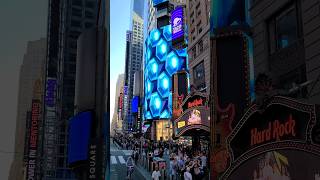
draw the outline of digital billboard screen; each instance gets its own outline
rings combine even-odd
[[[83,112],[78,114],[69,120],[69,138],[68,143],[69,141],[68,148],[68,163],[69,165],[80,161],[84,161],[88,159],[88,151],[89,143],[91,128],[92,116],[92,112]]]
[[[138,113],[139,100],[139,96],[134,96],[132,100],[131,107],[131,112],[134,113]]]
[[[171,16],[172,35],[172,39],[173,41],[184,36],[184,22],[183,11],[183,7],[179,6],[179,7],[172,11]]]
[[[235,26],[247,26],[250,24],[249,11],[250,2],[247,0],[212,0],[211,2],[210,25],[211,33],[214,34],[217,29],[221,29],[230,27]]]
[[[153,0],[153,2],[154,6],[155,6],[162,3],[169,1],[167,0]]]
[[[179,71],[184,70],[188,73],[187,58],[187,49],[177,50],[172,48],[172,41],[171,24],[151,31],[146,41],[145,63],[144,80],[145,93],[144,100],[144,120],[161,119],[170,119],[172,116],[172,92],[171,94],[172,86],[172,75]]]
[[[201,107],[197,107],[186,110],[179,118],[175,120],[174,124],[175,136],[178,137],[182,136],[190,130],[195,129],[200,130],[200,129],[205,131],[208,132],[210,131],[209,126],[210,128],[210,112],[208,107],[202,106]]]

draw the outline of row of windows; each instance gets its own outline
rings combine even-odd
[[[94,1],[89,0],[91,1],[85,1],[85,7],[88,8],[94,8],[96,4],[96,2]],[[84,5],[82,0],[73,0],[72,3],[72,5],[77,6],[83,6]]]
[[[208,48],[209,44],[208,46],[208,39],[201,39],[197,44],[196,46],[192,48],[192,57],[191,55],[192,59],[193,59],[197,58],[200,54],[204,52],[204,50]],[[197,50],[198,48],[198,52]]]
[[[81,28],[81,24],[85,24],[84,25],[85,28],[89,28],[94,27],[94,23],[90,22],[85,22],[81,23],[81,21],[73,20],[71,22],[71,26]]]

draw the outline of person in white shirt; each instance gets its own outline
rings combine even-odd
[[[190,172],[190,169],[191,168],[187,167],[186,172],[184,174],[184,180],[192,180],[192,176]]]
[[[159,180],[161,176],[158,166],[156,166],[155,169],[152,174],[152,179],[155,180]]]

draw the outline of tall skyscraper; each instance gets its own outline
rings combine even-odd
[[[129,103],[128,96],[128,90],[129,72],[129,66],[131,50],[132,38],[132,31],[129,31],[129,29],[126,33],[126,44],[125,61],[125,68],[124,79],[123,96],[124,108],[122,114],[122,119],[126,119],[128,112]],[[126,121],[125,121],[122,126],[123,130],[127,130],[127,125]]]
[[[121,93],[122,93],[123,89],[124,81],[124,74],[120,74],[118,77],[117,84],[116,84],[115,101],[114,111],[112,121],[110,132],[112,135],[114,132],[114,130],[118,130],[122,125],[121,119],[122,119],[119,114],[120,107],[120,105],[122,109],[122,98],[121,100],[119,99],[123,97]],[[121,105],[119,104],[120,102],[121,104]]]
[[[143,36],[144,20],[143,22],[144,12],[144,0],[133,0],[132,2],[131,27],[131,31],[132,33],[129,54],[129,56],[125,55],[128,57],[128,63],[126,63],[126,79],[128,91],[127,101],[125,101],[126,105],[125,113],[125,117],[124,117],[127,129],[129,130],[131,129],[133,124],[132,120],[133,120],[131,113],[131,101],[133,97],[133,93],[134,73],[139,70],[140,70],[143,59],[143,40],[144,42]],[[127,43],[128,41],[128,37],[127,38]],[[127,34],[128,35],[128,31]]]
[[[46,87],[44,115],[44,126],[42,146],[42,157],[43,157],[41,173],[41,179],[75,179],[73,174],[67,166],[67,154],[68,120],[73,116],[74,112],[75,75],[76,71],[77,41],[80,34],[86,29],[89,29],[96,26],[97,15],[98,9],[97,0],[89,0],[85,1],[79,0],[49,0],[48,27],[48,41],[47,62]]]
[[[15,143],[15,150],[16,154],[14,154],[13,162],[10,169],[9,180],[19,180],[23,179],[25,173],[24,152],[25,141],[26,127],[27,115],[31,110],[34,87],[35,82],[39,79],[43,78],[44,76],[43,72],[44,68],[46,53],[46,38],[41,38],[40,40],[32,41],[28,42],[27,46],[27,50],[24,56],[22,66],[21,64],[20,71],[19,87],[18,96],[18,102],[16,122]]]

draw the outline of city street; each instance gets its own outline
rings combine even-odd
[[[130,150],[123,150],[119,149],[117,145],[112,142],[112,138],[110,141],[110,158],[111,168],[110,173],[111,171],[111,176],[110,176],[112,180],[125,180],[127,171],[126,164],[127,158],[131,155],[132,151]],[[132,176],[132,180],[141,180],[145,179],[143,175],[141,174],[137,168],[136,166],[135,168]]]

